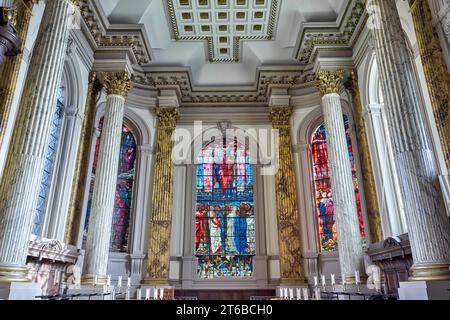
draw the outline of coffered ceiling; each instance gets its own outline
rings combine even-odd
[[[266,66],[300,66],[305,66],[314,62],[317,52],[323,49],[350,49],[361,25],[361,19],[364,15],[364,0],[94,0],[90,1],[82,0],[86,7],[84,17],[91,24],[90,30],[99,47],[117,47],[118,41],[127,40],[135,56],[135,63],[141,65],[143,70],[165,67],[186,67],[190,69],[192,86],[234,86],[253,85],[257,82],[258,68]],[[105,37],[109,33],[118,33],[120,37]],[[132,34],[132,39],[123,35],[128,33]],[[91,15],[98,16],[93,23]]]

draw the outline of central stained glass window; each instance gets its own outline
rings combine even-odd
[[[202,279],[211,279],[229,277],[251,277],[253,273],[253,258],[256,252],[255,235],[253,172],[249,154],[245,145],[235,141],[228,142],[224,140],[219,142],[211,142],[204,148],[198,160],[196,184],[196,193],[197,199],[195,217],[196,226],[195,253],[198,260],[198,276]]]

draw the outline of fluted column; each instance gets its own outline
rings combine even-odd
[[[369,225],[372,243],[376,243],[384,240],[380,211],[376,189],[368,138],[365,125],[364,114],[356,71],[352,70],[350,78],[344,85],[351,92],[354,110],[354,119],[356,127],[356,134],[358,143],[359,157],[361,164],[363,174],[362,175],[365,199]]]
[[[32,13],[31,11],[34,1],[27,1],[23,2],[19,1],[16,4],[16,20],[15,27],[17,31],[17,35],[21,44],[19,54],[12,57],[7,57],[2,70],[2,75],[0,78],[0,145],[2,145],[12,105],[14,95],[16,88],[19,72],[23,57],[23,50],[25,46],[25,42]]]
[[[344,70],[333,71],[321,70],[317,72],[317,86],[323,96],[322,100],[325,125],[327,135],[328,155],[334,206],[334,215],[336,222],[341,273],[346,275],[347,282],[351,284],[354,279],[355,271],[364,272],[362,240],[361,238],[351,164],[348,154],[348,146],[344,122],[340,95],[339,94],[344,76]]]
[[[89,228],[86,243],[86,250],[83,267],[82,283],[85,285],[93,285],[95,276],[98,276],[98,280],[100,284],[105,284],[106,280],[114,205],[121,144],[125,99],[131,87],[131,82],[128,73],[124,72],[102,72],[101,74],[107,90],[107,98],[100,146],[93,192],[91,204],[91,210]]]
[[[279,166],[275,177],[276,183],[276,201],[279,241],[280,270],[281,274],[281,284],[287,286],[301,285],[305,283],[302,264],[300,222],[300,218],[297,205],[297,191],[295,180],[290,124],[290,119],[292,115],[292,107],[288,106],[275,106],[271,106],[270,117],[274,129],[278,130],[279,136],[278,142],[279,152]]]
[[[448,171],[450,169],[450,78],[444,58],[438,35],[433,26],[432,20],[432,16],[428,0],[409,0],[420,53],[422,60],[427,85],[431,100],[434,115],[443,149]]]
[[[79,229],[81,221],[82,211],[86,183],[90,173],[88,172],[90,157],[86,156],[90,153],[92,139],[94,130],[94,124],[97,100],[102,88],[102,85],[97,77],[97,73],[91,72],[89,80],[88,92],[83,122],[81,130],[72,186],[72,190],[70,200],[65,233],[65,243],[69,244],[76,245],[78,239]]]
[[[67,0],[54,0],[47,3],[25,83],[26,84],[18,110],[18,114],[14,129],[14,133],[0,186],[0,281],[7,282],[26,281],[26,274],[27,270],[24,266],[26,262],[28,243],[31,233],[35,209],[37,204],[39,190],[38,186],[42,177],[43,166],[50,137],[50,132],[56,98],[57,88],[61,80],[69,33],[69,21],[75,9],[71,1]]]
[[[178,108],[166,108],[160,107],[156,109],[156,114],[158,119],[156,149],[156,161],[154,171],[154,176],[152,202],[152,215],[150,223],[150,235],[148,248],[147,265],[147,271],[144,283],[150,285],[169,285],[170,244],[172,219],[173,193],[173,180],[174,168],[172,158],[172,152],[173,148],[172,135],[176,127],[178,116]]]
[[[387,119],[392,141],[394,158],[396,162],[402,195],[406,208],[406,217],[414,263],[412,268],[413,276],[410,280],[450,280],[450,224],[447,216],[442,192],[439,182],[438,171],[430,134],[425,121],[425,107],[420,96],[420,89],[415,73],[413,58],[409,52],[401,24],[395,1],[385,0],[372,0],[370,8],[377,8],[369,11],[370,19],[377,19],[377,27],[372,30],[383,92],[386,100]]]

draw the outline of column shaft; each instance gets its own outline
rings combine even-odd
[[[297,198],[292,150],[292,146],[290,128],[289,122],[292,114],[292,107],[271,107],[270,116],[274,129],[279,130],[279,167],[276,176],[276,200],[278,224],[280,254],[281,282],[282,285],[288,285],[305,284],[305,279],[303,273],[301,249],[300,224],[300,219],[297,204]]]
[[[94,187],[91,204],[91,209],[88,234],[86,242],[86,252],[84,261],[82,283],[90,286],[97,275],[100,284],[106,284],[106,278],[109,254],[112,223],[116,190],[117,177],[119,165],[125,98],[130,88],[131,83],[127,72],[120,72],[116,73],[102,73],[102,77],[106,84],[108,92],[100,145]]]
[[[334,210],[334,215],[336,222],[341,273],[345,274],[350,284],[354,278],[355,271],[359,271],[362,275],[365,270],[363,260],[363,251],[358,216],[351,164],[348,153],[348,146],[343,117],[341,102],[339,93],[344,75],[344,71],[328,71],[320,70],[317,75],[317,84],[323,96],[322,100],[325,124],[327,135],[328,156],[333,196]]]
[[[371,0],[372,7],[378,10],[369,10],[372,19],[376,19],[378,27],[372,29],[383,92],[386,100],[387,119],[393,145],[393,151],[399,177],[402,196],[407,209],[406,217],[414,262],[412,280],[445,280],[450,279],[450,224],[447,216],[441,188],[439,182],[436,160],[432,146],[430,134],[425,121],[425,107],[420,96],[420,89],[415,73],[413,58],[409,52],[406,39],[401,24],[395,1],[383,0]]]
[[[372,164],[372,160],[369,145],[366,129],[363,109],[356,71],[353,71],[350,79],[345,84],[346,88],[351,92],[352,96],[354,111],[354,118],[356,126],[356,133],[358,144],[359,154],[363,175],[362,174],[365,199],[372,243],[376,243],[384,240],[379,206]]]
[[[26,84],[19,107],[13,135],[0,187],[0,277],[7,281],[23,281],[26,271],[23,267],[26,263],[28,244],[32,228],[34,213],[37,203],[39,190],[38,186],[42,177],[43,165],[50,137],[51,124],[56,100],[57,88],[61,80],[69,33],[69,20],[74,11],[72,3],[68,0],[55,0],[47,3],[26,80]]]
[[[411,10],[412,14],[421,57],[424,69],[425,76],[432,104],[433,111],[443,149],[448,171],[450,169],[450,76],[447,69],[438,35],[433,26],[431,10],[429,5],[428,0],[410,0]]]
[[[177,108],[158,108],[156,112],[158,117],[157,138],[157,150],[155,167],[154,172],[154,180],[152,202],[152,217],[150,223],[150,234],[147,260],[147,273],[143,283],[153,285],[169,285],[170,243],[172,219],[173,193],[173,178],[174,170],[172,158],[172,150],[173,148],[172,135],[175,129],[178,116]]]
[[[76,245],[78,238],[79,229],[81,222],[82,210],[83,206],[86,182],[89,177],[89,171],[88,173],[90,157],[89,158],[93,133],[97,99],[101,90],[102,86],[99,81],[96,73],[91,72],[89,81],[88,92],[83,122],[81,130],[76,162],[75,167],[68,213],[65,234],[65,243],[69,244]]]
[[[8,123],[9,116],[11,111],[13,99],[17,84],[18,77],[23,57],[23,51],[25,47],[25,43],[31,17],[30,8],[31,10],[34,1],[26,1],[25,3],[31,7],[29,8],[25,7],[23,3],[19,1],[17,5],[17,22],[15,26],[18,33],[18,36],[21,42],[21,46],[19,54],[13,57],[8,57],[2,68],[2,75],[0,78],[0,145],[2,145],[5,133]]]

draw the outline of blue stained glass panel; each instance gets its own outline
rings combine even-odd
[[[40,235],[42,231],[43,218],[47,204],[50,186],[55,162],[56,152],[60,135],[60,131],[62,122],[62,109],[64,105],[65,93],[65,88],[61,85],[58,89],[57,98],[54,111],[52,124],[50,132],[50,138],[44,163],[43,172],[41,180],[41,184],[39,187],[39,197],[37,206],[35,213],[32,233],[35,235]]]

